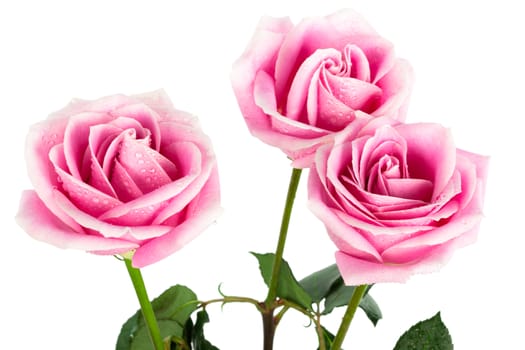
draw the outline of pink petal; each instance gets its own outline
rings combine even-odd
[[[390,196],[424,201],[428,201],[432,193],[433,188],[433,184],[429,181],[424,179],[404,178],[392,179],[387,179],[387,187],[388,187]]]
[[[471,198],[477,187],[479,187],[481,193],[478,197],[482,199],[479,203],[479,208],[482,209],[486,183],[489,158],[488,157],[457,149],[457,161],[456,166],[461,175],[461,190],[460,205],[463,209],[471,200]]]
[[[50,211],[38,197],[35,191],[24,191],[21,198],[19,210],[16,219],[17,223],[31,236],[35,239],[54,245],[60,248],[69,248],[85,250],[109,250],[123,252],[139,247],[137,244],[123,240],[90,235],[85,234],[82,230],[78,231],[73,229],[65,224]]]
[[[294,77],[290,88],[288,92],[286,107],[286,114],[290,119],[299,120],[305,107],[309,89],[309,86],[319,80],[318,72],[323,66],[329,62],[335,65],[341,65],[341,52],[333,49],[321,49],[316,51],[303,62],[301,63],[300,67]],[[315,122],[310,121],[309,125],[315,125]],[[317,101],[317,94],[312,98]]]
[[[80,180],[82,179],[81,172],[81,166],[83,163],[83,159],[85,152],[88,147],[88,139],[87,132],[91,126],[99,124],[104,124],[110,121],[112,117],[106,114],[91,112],[83,112],[71,117],[65,130],[64,139],[64,151],[68,172],[73,176]]]
[[[156,160],[163,157],[159,155],[155,155],[157,152],[140,142],[125,134],[119,149],[119,162],[143,193],[147,193],[157,189],[171,182],[172,180]]]
[[[323,193],[323,187],[317,175],[313,172],[309,175],[308,189],[309,197],[308,206],[311,211],[324,223],[331,238],[339,249],[347,251],[359,256],[380,260],[380,255],[372,245],[358,232],[344,223],[336,214],[338,210],[326,206],[322,199]]]
[[[451,178],[455,170],[456,158],[456,150],[450,130],[438,124],[423,123],[417,124],[404,124],[396,126],[396,129],[399,133],[407,142],[407,162],[409,169],[410,177],[415,178],[426,179],[434,183],[434,190],[432,196],[432,201],[441,193]]]
[[[371,113],[376,110],[381,101],[382,90],[377,86],[367,82],[348,77],[341,77],[327,74],[327,83],[329,86],[335,97],[353,110],[361,110],[367,113]]]
[[[185,112],[176,111],[171,100],[167,94],[163,89],[157,90],[141,94],[138,94],[130,96],[133,100],[138,101],[150,107],[157,115],[160,121],[173,119],[175,115],[186,114]],[[151,128],[153,134],[155,127]]]
[[[112,177],[111,180],[111,184],[120,200],[125,203],[131,201],[135,199],[143,196],[143,193],[128,173],[126,169],[117,161],[114,162]]]
[[[103,154],[101,154],[100,150],[105,151],[105,149],[110,140],[116,136],[120,131],[119,129],[108,125],[98,125],[90,128],[89,139],[89,146],[88,151],[85,155],[84,165],[82,171],[82,179],[86,179],[89,178],[89,184],[103,192],[113,197],[117,197],[117,196],[107,176],[109,172],[105,173],[102,167],[104,160]],[[89,169],[85,169],[89,166]]]
[[[231,75],[232,86],[242,113],[250,130],[250,131],[267,129],[269,126],[269,120],[263,111],[255,104],[254,93],[254,80],[258,71],[267,71],[269,75],[273,75],[277,54],[285,35],[293,25],[288,18],[276,19],[268,17],[264,17],[260,22],[251,41],[243,55],[234,63]]]
[[[387,249],[383,254],[385,261],[390,261],[395,259],[399,260],[404,255],[409,253],[411,249],[417,249],[426,246],[434,246],[443,244],[456,238],[478,226],[482,218],[482,214],[464,214],[460,213],[452,218],[449,222],[445,223],[443,226],[437,227],[430,231],[419,234]]]
[[[349,71],[348,76],[364,82],[371,82],[371,77],[370,66],[368,60],[365,53],[356,45],[351,44],[346,46],[343,51],[343,56]]]
[[[429,273],[437,271],[449,261],[454,251],[474,242],[476,238],[479,225],[475,225],[472,229],[466,232],[454,239],[436,247],[426,252],[420,259],[409,264],[384,264],[369,262],[361,259],[355,258],[341,252],[336,252],[336,261],[346,285],[356,285],[376,283],[393,282],[403,283],[407,281],[411,275],[422,273]]]
[[[353,109],[346,105],[334,96],[323,84],[319,84],[317,91],[318,91],[317,103],[319,107],[318,113],[322,116],[318,121],[316,125],[320,128],[332,131],[340,131],[355,120],[355,114]]]
[[[159,123],[159,125],[163,142],[161,146],[159,154],[173,163],[176,168],[180,168],[180,164],[177,164],[177,157],[173,158],[166,153],[168,153],[165,149],[175,143],[186,142],[192,143],[198,147],[203,154],[213,153],[211,141],[205,134],[203,134],[198,124],[190,125],[179,122],[171,121],[166,121]],[[166,172],[172,176],[174,170],[166,167]],[[184,171],[180,169],[176,170],[179,173]],[[164,167],[166,164],[162,161],[161,163]]]
[[[28,175],[39,197],[45,204],[48,209],[63,222],[76,231],[82,231],[79,225],[73,220],[62,212],[53,199],[53,189],[61,186],[59,179],[48,156],[51,149],[62,142],[63,135],[68,119],[60,112],[58,112],[47,120],[33,125],[30,129],[26,139],[25,154]],[[78,105],[74,103],[65,108],[73,108]]]
[[[215,160],[209,160],[203,167],[197,177],[172,200],[170,202],[165,208],[158,212],[153,222],[155,224],[160,224],[170,217],[183,210],[187,205],[191,205],[199,196],[203,196],[202,192],[207,183],[212,183],[217,187],[212,188],[218,193],[218,178]]]
[[[152,264],[172,254],[180,249],[200,234],[215,221],[222,211],[222,210],[217,204],[199,212],[199,215],[189,218],[179,225],[175,227],[169,232],[157,238],[150,241],[137,249],[133,257],[133,267],[140,268]]]
[[[50,152],[49,157],[55,168],[56,173],[60,178],[62,182],[62,187],[70,199],[76,206],[90,215],[97,216],[110,209],[121,204],[119,200],[93,187],[64,171],[63,168],[66,164],[67,161],[64,156],[63,145],[56,145]]]
[[[122,225],[128,225],[130,219],[134,223],[133,213],[137,211],[142,211],[145,213],[140,217],[145,220],[143,224],[149,223],[156,224],[160,224],[166,217],[165,213],[172,213],[174,207],[179,208],[176,212],[181,210],[180,206],[184,207],[188,204],[189,200],[193,198],[192,193],[197,189],[202,187],[202,183],[207,177],[215,161],[210,159],[201,169],[202,161],[200,151],[193,144],[185,143],[181,143],[172,145],[173,151],[169,148],[165,149],[167,155],[172,152],[184,151],[189,164],[182,163],[181,170],[187,171],[182,177],[163,186],[155,190],[117,207],[103,214],[99,219],[112,223]],[[187,148],[180,148],[182,144],[186,144]]]
[[[346,285],[358,285],[379,283],[392,282],[406,282],[413,273],[411,267],[413,266],[399,265],[385,265],[380,262],[373,262],[354,257],[338,250],[335,255],[337,265]]]
[[[94,231],[106,238],[118,238],[127,237],[142,240],[153,238],[167,233],[170,229],[170,227],[158,225],[138,226],[124,226],[114,225],[103,221],[88,214],[74,206],[63,194],[56,190],[55,189],[54,196],[55,200],[60,209],[61,209],[83,227]],[[142,214],[138,211],[137,211],[136,215]]]
[[[413,71],[410,65],[407,61],[401,59],[397,59],[393,67],[379,80],[374,84],[382,90],[381,104],[379,104],[377,109],[371,112],[374,116],[383,116],[385,115],[402,122],[404,121],[408,107],[409,98],[411,93],[413,82]]]
[[[134,104],[122,106],[111,112],[112,115],[116,118],[123,116],[127,118],[120,118],[115,120],[115,122],[121,119],[128,119],[135,120],[139,123],[141,127],[147,130],[151,133],[151,138],[152,142],[151,147],[156,150],[160,150],[161,138],[158,122],[160,118],[155,111],[145,104],[140,103],[138,104]],[[130,128],[123,125],[122,129]]]
[[[341,51],[349,44],[353,44],[359,47],[367,55],[372,73],[372,79],[381,78],[388,69],[392,66],[393,56],[392,44],[377,35],[371,26],[359,15],[349,10],[344,10],[327,17],[317,17],[305,19],[291,30],[286,37],[279,52],[276,64],[275,79],[277,96],[281,96],[288,88],[289,77],[293,76],[302,62],[304,61],[318,49],[331,48]]]
[[[261,107],[264,112],[271,117],[271,125],[278,135],[283,134],[292,135],[301,138],[309,138],[309,139],[322,136],[327,134],[326,131],[315,127],[289,118],[280,114],[277,109],[272,78],[264,72],[258,72],[255,82],[254,95],[256,104]]]

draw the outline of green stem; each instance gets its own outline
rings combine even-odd
[[[282,219],[277,248],[276,250],[269,287],[268,294],[264,303],[269,307],[276,298],[278,281],[279,277],[283,254],[286,239],[293,205],[299,182],[302,169],[298,169],[294,168],[291,176],[284,210]]]
[[[141,307],[142,314],[147,325],[150,337],[155,350],[164,350],[164,345],[161,337],[160,332],[154,313],[152,306],[149,300],[142,275],[139,269],[133,267],[130,259],[125,258],[124,260],[130,277],[132,282]]]
[[[344,339],[359,304],[367,289],[367,285],[360,285],[354,289],[354,291],[342,320],[341,324],[332,344],[331,350],[340,350]]]
[[[315,322],[316,326],[316,331],[318,336],[319,346],[319,350],[326,350],[326,344],[323,330],[321,324],[321,315],[318,311],[317,313]]]

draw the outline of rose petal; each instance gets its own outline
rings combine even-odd
[[[180,249],[192,240],[215,221],[223,210],[218,206],[212,206],[199,212],[199,215],[187,218],[188,219],[168,232],[157,238],[152,240],[138,248],[135,253],[132,260],[134,267],[141,268],[156,262],[172,254]]]
[[[113,118],[104,113],[84,112],[73,116],[70,118],[64,133],[64,151],[68,172],[77,179],[82,180],[81,171],[81,167],[85,151],[88,147],[88,137],[86,137],[86,132],[92,125],[103,124],[108,122]]]
[[[142,196],[143,193],[128,173],[126,169],[121,165],[119,161],[114,162],[112,177],[111,178],[111,183],[118,197],[121,201],[125,203],[133,200]]]
[[[61,144],[52,148],[49,154],[50,159],[55,168],[55,170],[62,182],[62,187],[65,191],[70,199],[76,206],[90,215],[97,216],[110,209],[121,204],[119,200],[87,184],[63,170],[67,162],[64,155],[64,146]]]
[[[404,283],[413,275],[419,273],[429,273],[437,271],[450,260],[452,253],[456,250],[474,242],[480,225],[476,225],[470,230],[466,232],[454,239],[436,247],[421,259],[410,264],[384,264],[369,262],[361,259],[357,259],[341,252],[336,252],[336,262],[346,285],[356,285],[391,282]]]
[[[151,147],[158,151],[160,147],[161,139],[158,121],[160,118],[156,112],[148,106],[141,103],[135,104],[125,105],[118,108],[111,112],[111,113],[116,119],[112,122],[116,124],[125,120],[134,120],[144,129],[148,131],[151,135]],[[122,129],[126,129],[130,127],[122,124]],[[122,116],[127,118],[117,118]]]
[[[316,126],[320,128],[332,131],[340,131],[355,120],[355,115],[354,110],[346,105],[334,96],[330,90],[323,84],[318,83],[318,96],[315,100],[319,108],[319,114],[323,115],[317,122]]]
[[[171,180],[157,160],[164,157],[159,155],[155,156],[156,151],[151,150],[148,146],[134,139],[126,133],[120,145],[118,158],[120,163],[133,180],[136,185],[138,186],[142,193],[147,193],[157,189],[171,182]]]
[[[358,14],[349,10],[342,10],[330,16],[309,18],[302,21],[288,33],[280,48],[276,63],[275,79],[277,96],[282,96],[289,86],[289,79],[297,70],[300,63],[304,61],[318,49],[331,48],[341,51],[349,44],[353,44],[362,49],[368,59],[372,74],[372,79],[380,79],[392,65],[393,59],[393,53],[392,44],[377,35],[373,28]]]
[[[434,190],[432,194],[433,201],[443,190],[449,181],[455,171],[456,157],[456,150],[450,130],[438,124],[424,123],[414,124],[400,125],[395,128],[399,133],[407,142],[407,161],[411,178],[415,178],[426,179],[434,183]]]
[[[141,240],[153,238],[167,233],[171,228],[167,226],[158,225],[138,226],[127,226],[115,225],[104,222],[90,215],[76,207],[59,191],[55,190],[54,195],[55,200],[60,209],[61,209],[83,227],[90,229],[98,233],[105,238],[123,238],[132,237]],[[136,215],[140,215],[140,211],[137,211]]]
[[[25,154],[28,175],[40,199],[44,202],[46,207],[56,216],[74,230],[81,232],[81,227],[73,220],[62,212],[53,199],[53,189],[61,186],[59,179],[49,158],[47,155],[54,146],[62,142],[62,136],[66,126],[67,120],[59,111],[48,120],[35,124],[30,129],[26,139]],[[76,104],[74,103],[65,108],[75,108]]]
[[[309,209],[324,223],[332,239],[338,248],[347,251],[359,256],[380,260],[380,255],[373,246],[356,231],[346,225],[335,213],[337,210],[332,208],[328,208],[324,203],[321,197],[323,187],[319,178],[315,172],[311,172],[309,177],[308,186],[309,199],[308,204]]]
[[[266,72],[259,72],[256,77],[254,88],[254,96],[256,104],[271,118],[271,125],[278,135],[285,134],[292,135],[301,138],[316,138],[327,134],[326,131],[307,124],[290,119],[277,112],[277,109],[272,78]]]
[[[409,96],[410,96],[413,83],[413,70],[409,63],[405,60],[397,59],[389,71],[377,81],[375,83],[382,91],[382,97],[377,109],[371,112],[374,116],[381,116],[386,115],[401,122],[405,120],[406,113],[408,108]]]
[[[341,65],[341,52],[333,49],[318,49],[303,62],[293,78],[290,88],[288,92],[286,107],[286,116],[293,120],[299,120],[304,110],[306,103],[309,90],[312,84],[316,86],[316,83],[319,79],[319,69],[325,65],[331,64],[336,66]],[[317,93],[313,98],[309,98],[308,101],[312,100],[317,101]],[[315,121],[309,120],[311,125],[316,125]],[[274,95],[275,97],[275,91],[272,91]]]
[[[331,90],[335,96],[335,97],[353,110],[360,110],[366,113],[370,113],[376,110],[381,101],[382,90],[377,86],[364,81],[358,80],[354,78],[334,76],[336,75],[326,74],[326,84],[329,84]]]
[[[255,104],[254,97],[254,80],[258,71],[267,71],[269,75],[273,75],[277,53],[286,34],[293,26],[289,18],[279,18],[263,17],[260,22],[250,43],[242,56],[234,63],[231,75],[231,82],[240,108],[250,130],[261,130],[268,129],[269,125],[269,120],[263,111]]]
[[[128,241],[84,234],[82,230],[73,229],[64,223],[52,213],[40,199],[34,191],[24,191],[21,198],[19,210],[16,217],[17,223],[33,238],[56,246],[62,248],[67,248],[87,250],[109,250],[123,252],[139,247],[138,245]]]
[[[142,217],[145,220],[143,224],[159,224],[163,221],[157,218],[166,218],[164,213],[173,211],[173,207],[186,206],[194,196],[190,195],[195,188],[193,185],[197,178],[196,187],[202,186],[202,180],[206,179],[209,172],[215,161],[206,159],[207,162],[203,162],[200,152],[192,143],[179,143],[165,149],[165,154],[171,158],[176,157],[170,152],[176,152],[183,151],[186,157],[186,161],[192,164],[179,163],[182,165],[181,169],[188,171],[182,177],[165,185],[164,186],[117,207],[116,207],[100,216],[101,220],[121,225],[129,225],[128,220],[136,221],[133,217],[133,212],[140,210],[145,211],[145,208],[160,206],[159,211],[148,209]],[[200,168],[204,163],[204,169]],[[186,148],[181,148],[183,144]],[[145,214],[149,212],[149,216]]]

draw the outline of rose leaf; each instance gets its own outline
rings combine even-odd
[[[453,345],[451,337],[447,328],[441,319],[439,311],[434,317],[420,322],[414,325],[401,336],[395,346],[394,350],[416,350],[420,349],[433,350],[453,350]]]

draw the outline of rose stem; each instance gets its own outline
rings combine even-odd
[[[302,169],[293,168],[288,189],[280,230],[279,237],[272,269],[272,273],[269,285],[268,294],[265,300],[266,309],[262,313],[263,323],[264,341],[263,350],[272,350],[275,331],[275,324],[273,314],[274,308],[272,304],[276,298],[277,294],[278,281],[281,267],[284,248],[294,201],[298,186],[302,170]]]
[[[332,343],[331,350],[340,350],[344,339],[359,304],[367,289],[367,285],[360,285],[355,288],[339,328],[337,333]]]
[[[156,319],[153,310],[151,303],[150,303],[140,269],[134,268],[130,259],[126,258],[124,260],[130,277],[140,304],[142,313],[149,331],[150,338],[155,350],[164,350],[164,346]]]
[[[276,298],[278,281],[284,248],[286,239],[292,210],[301,174],[302,169],[293,168],[287,195],[280,230],[279,237],[272,269],[272,273],[269,285],[268,295],[265,302],[268,307]]]

